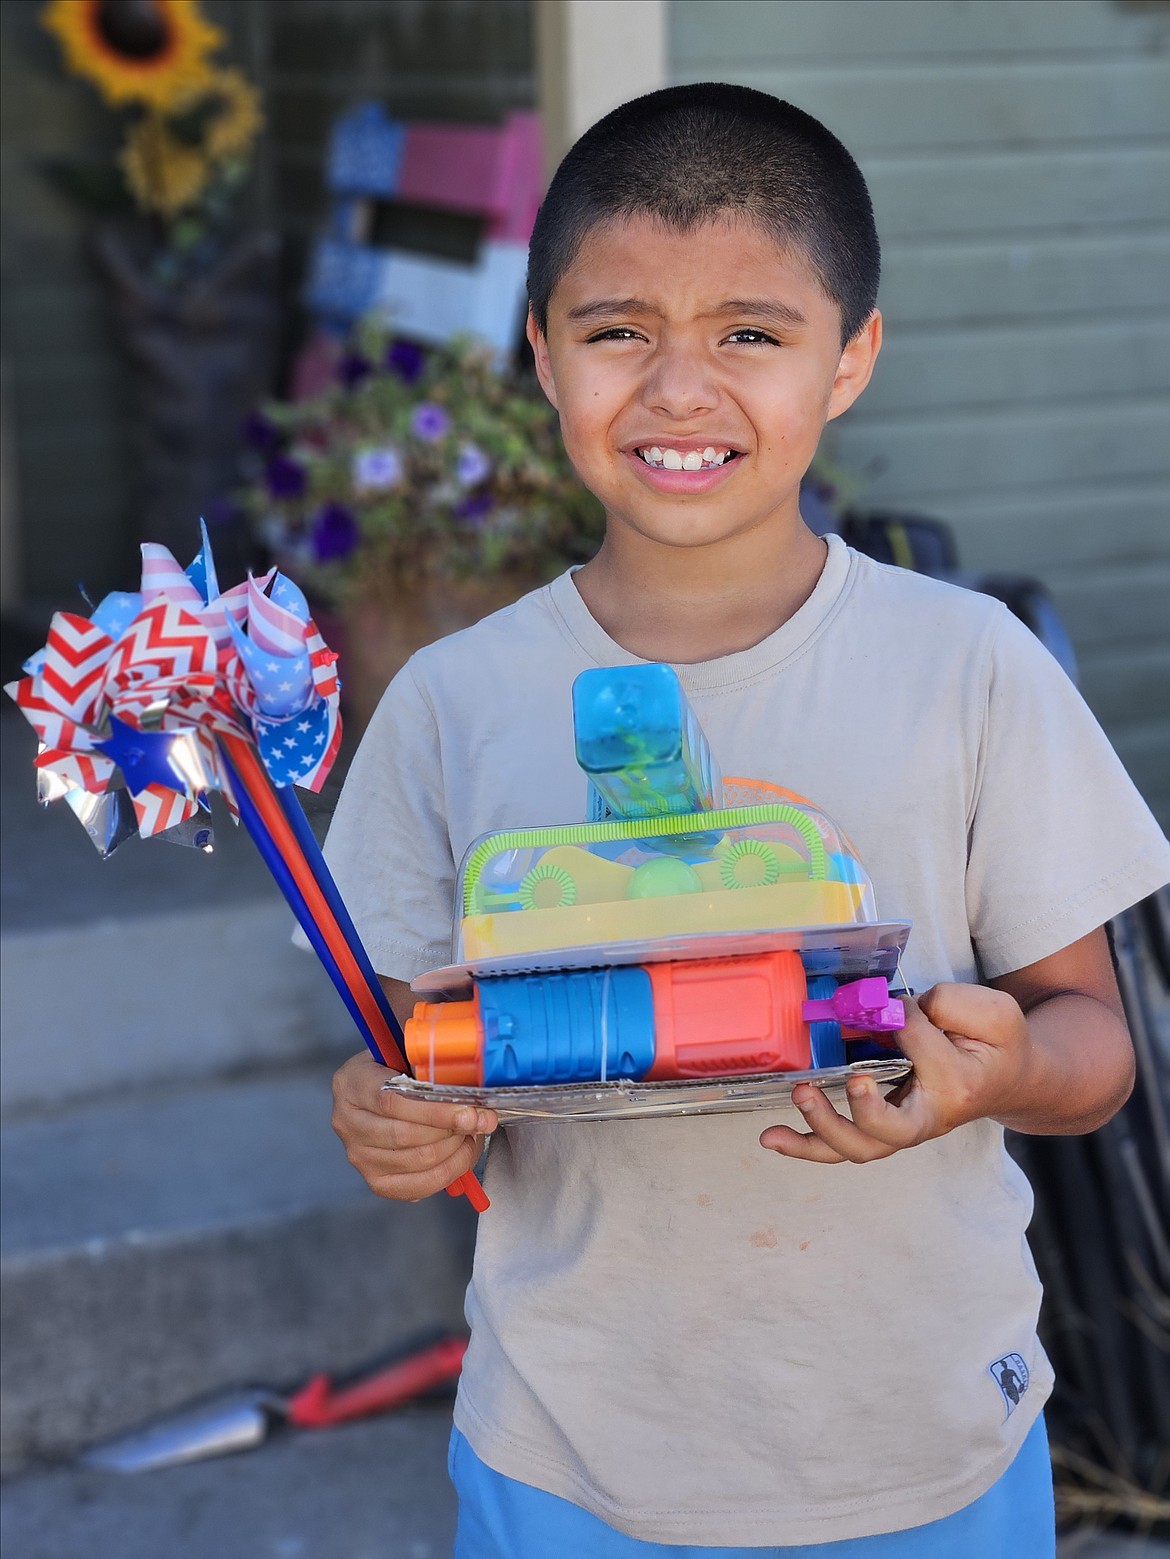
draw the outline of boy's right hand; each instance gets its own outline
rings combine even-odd
[[[363,1051],[343,1064],[334,1075],[332,1127],[346,1148],[347,1157],[377,1195],[391,1199],[414,1202],[441,1191],[474,1167],[481,1154],[484,1136],[495,1130],[498,1122],[494,1113],[469,1106],[435,1102],[382,1091],[382,1085],[395,1074]]]

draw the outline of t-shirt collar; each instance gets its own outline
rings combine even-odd
[[[746,683],[776,669],[804,651],[834,617],[845,597],[852,574],[852,553],[839,536],[829,534],[827,559],[812,593],[791,618],[757,644],[745,650],[703,662],[677,666],[681,682],[688,691],[725,689]],[[547,599],[561,627],[591,662],[600,665],[646,664],[613,640],[593,617],[573,582],[574,567],[553,580],[547,588]]]

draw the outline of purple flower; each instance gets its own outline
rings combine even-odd
[[[346,353],[341,359],[336,370],[337,379],[346,387],[352,389],[371,373],[373,365],[365,356],[357,352],[352,351]]]
[[[452,514],[458,520],[465,522],[474,527],[481,525],[495,505],[495,498],[490,492],[483,491],[471,494],[454,507]]]
[[[282,441],[281,430],[262,412],[254,410],[243,419],[240,430],[245,443],[251,448],[263,454],[271,454],[278,449]]]
[[[204,512],[204,517],[209,529],[224,528],[235,524],[239,517],[239,512],[232,500],[225,498],[217,498],[207,505]]]
[[[492,469],[491,463],[487,456],[474,444],[465,444],[460,447],[456,463],[456,477],[461,485],[468,488],[477,486],[486,480]]]
[[[444,408],[432,402],[423,402],[416,409],[412,417],[411,428],[417,437],[427,442],[436,442],[446,434],[450,426],[450,417]]]
[[[355,517],[349,509],[339,503],[330,502],[315,516],[310,533],[310,542],[316,562],[323,563],[340,560],[350,555],[358,546],[360,539],[360,528]]]
[[[269,493],[276,499],[293,499],[303,495],[307,485],[307,474],[303,465],[293,457],[283,454],[276,454],[268,463],[265,470],[265,480]]]
[[[402,463],[398,452],[389,446],[360,450],[353,459],[352,477],[355,487],[360,491],[385,491],[397,485],[402,475]]]
[[[384,361],[386,368],[395,373],[405,383],[409,385],[415,383],[422,374],[425,364],[425,353],[419,346],[404,340],[395,340],[386,352]]]

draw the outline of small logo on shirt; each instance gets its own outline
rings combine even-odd
[[[994,1360],[987,1368],[997,1384],[1004,1398],[1007,1413],[1009,1417],[1022,1399],[1028,1388],[1030,1377],[1028,1368],[1023,1358],[1017,1353],[1010,1353]]]

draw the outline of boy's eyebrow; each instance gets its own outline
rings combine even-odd
[[[736,299],[728,300],[712,311],[712,315],[732,315],[770,320],[778,324],[793,326],[807,323],[806,316],[793,306],[774,299],[763,298],[759,299]]]
[[[766,320],[775,324],[792,327],[806,324],[807,320],[804,314],[794,307],[775,299],[728,299],[700,317],[707,318],[730,316]],[[578,305],[568,311],[567,318],[574,323],[631,314],[648,314],[661,315],[661,310],[646,300],[632,297],[622,299],[610,298],[596,300]]]
[[[601,299],[579,305],[569,310],[567,318],[573,321],[583,321],[606,317],[616,314],[646,314],[659,312],[653,305],[642,299],[629,297],[622,299]]]

